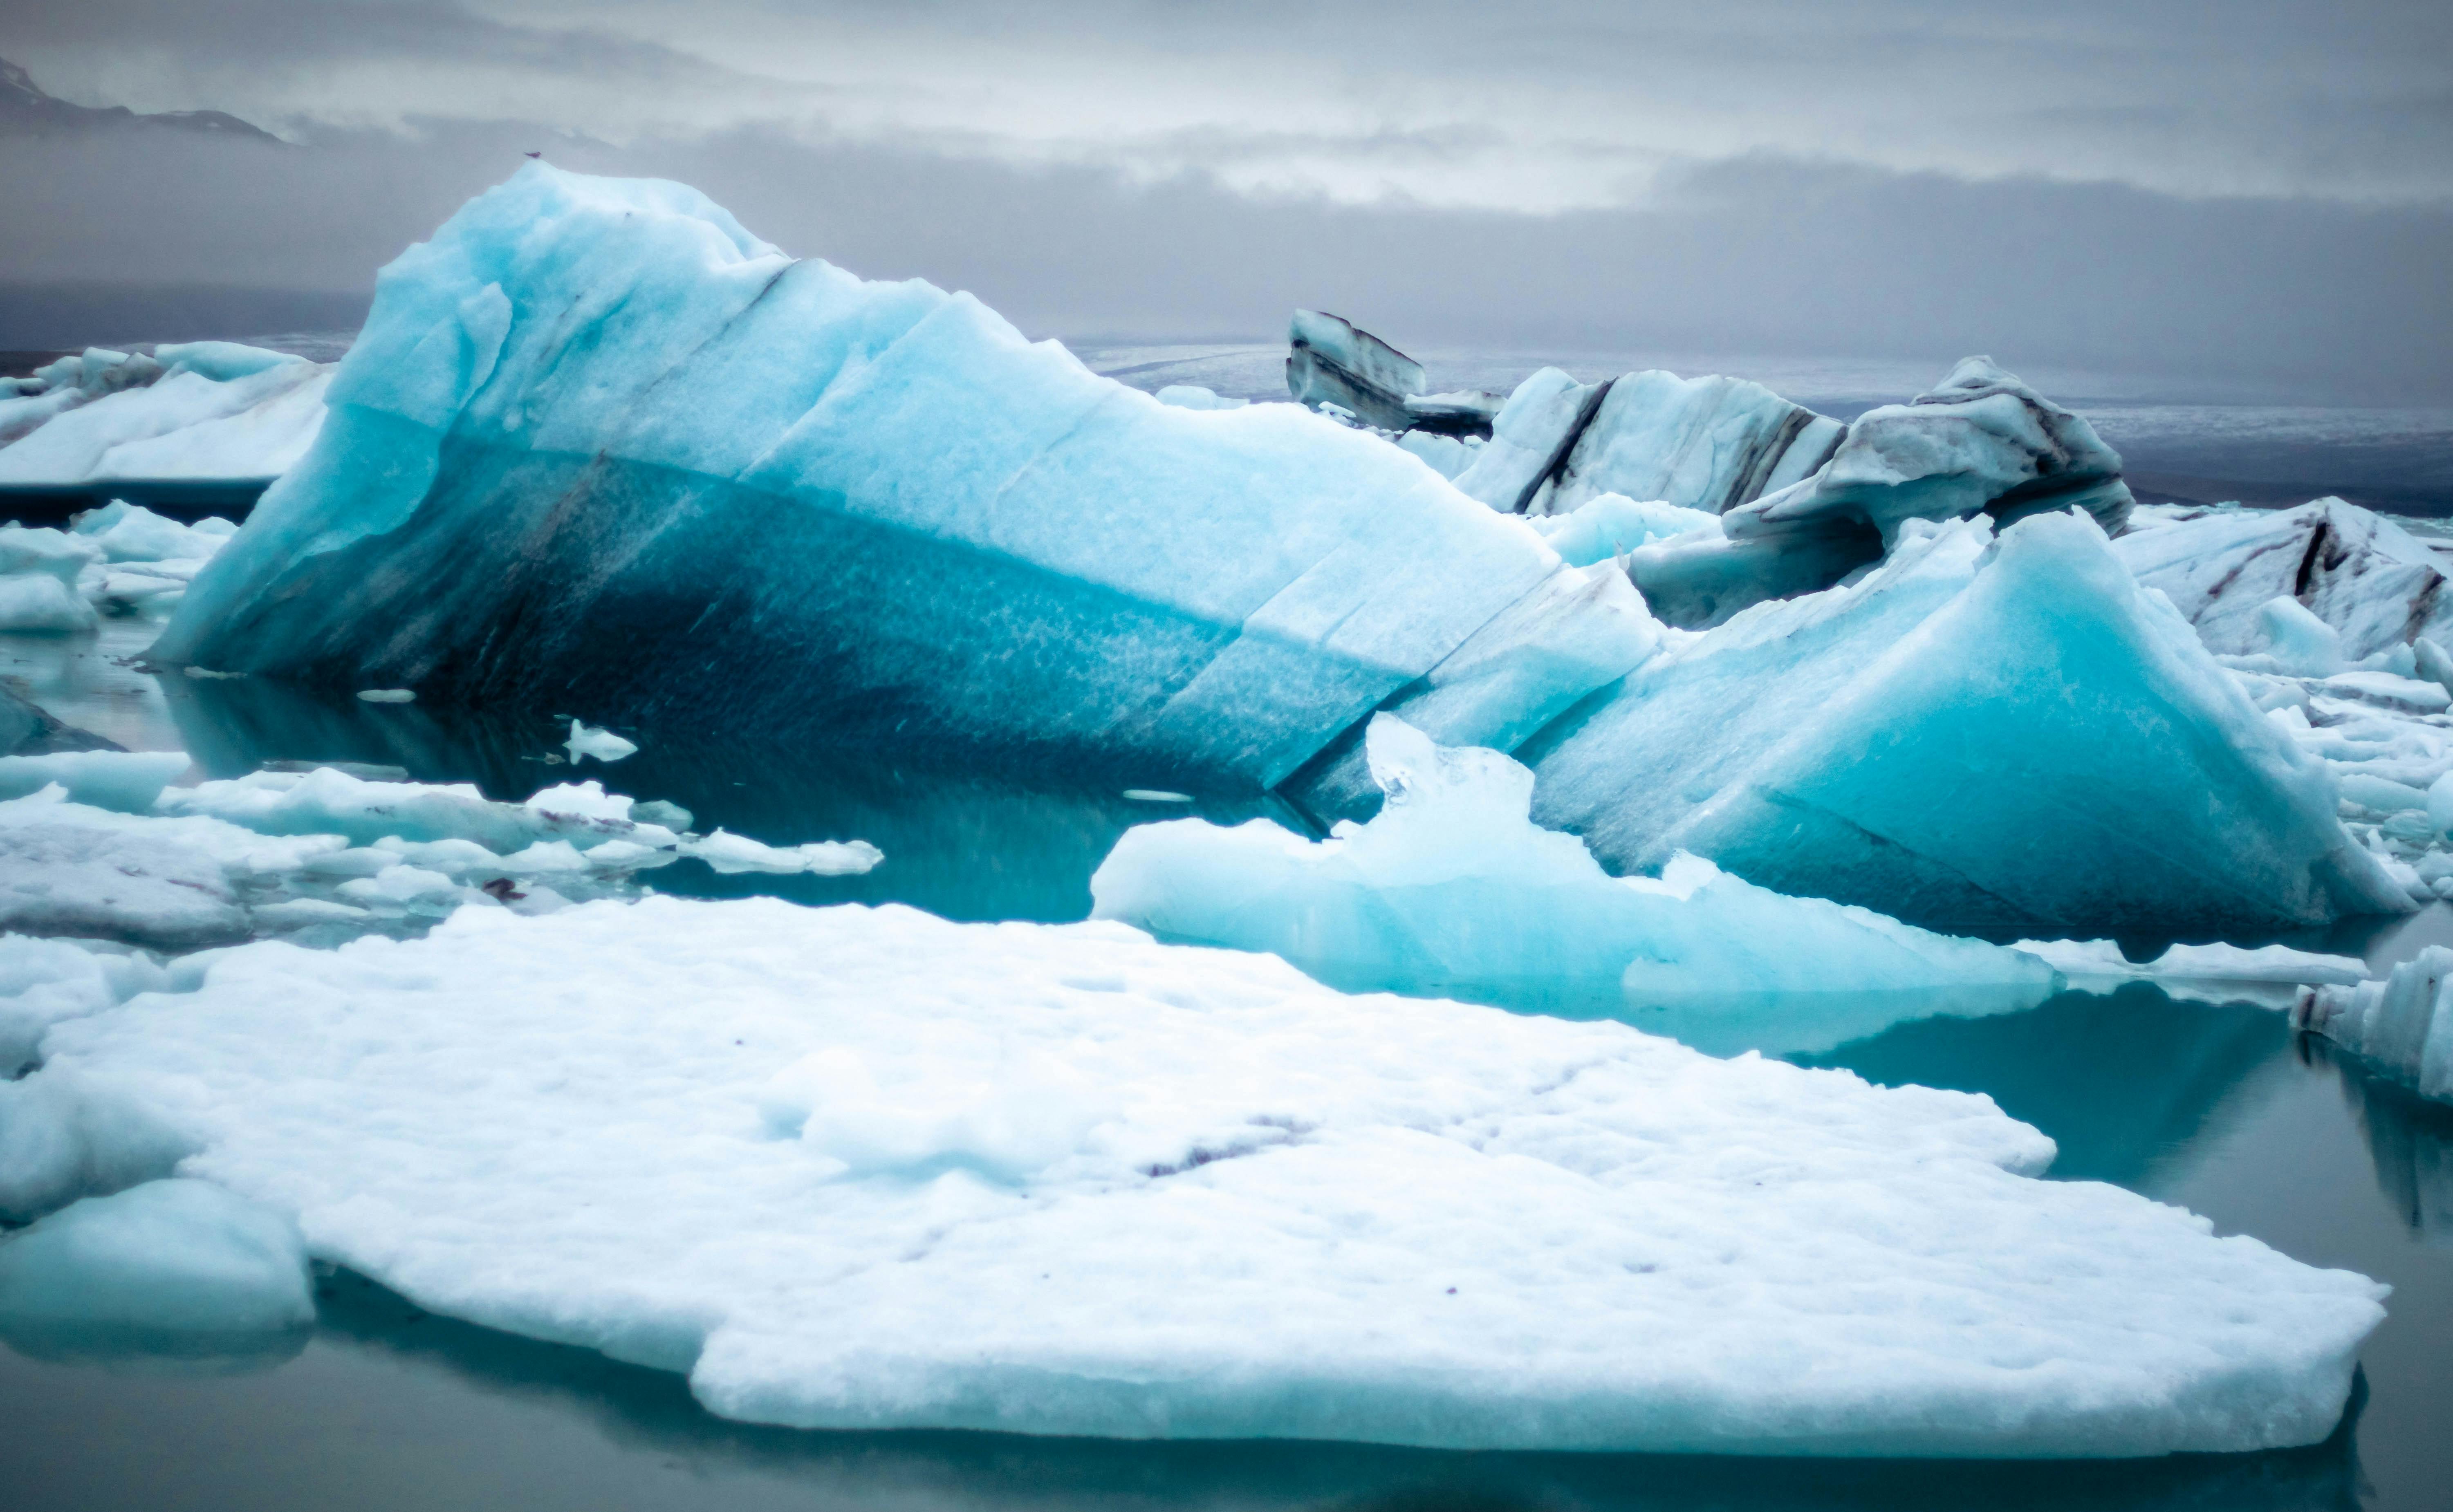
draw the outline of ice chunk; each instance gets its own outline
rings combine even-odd
[[[184,948],[246,938],[247,918],[215,857],[174,841],[65,824],[0,824],[0,929],[125,941],[171,948]]]
[[[928,1426],[1137,1437],[1321,1438],[1488,1447],[1984,1456],[2154,1455],[2317,1442],[2335,1428],[2381,1290],[2104,1184],[2033,1181],[2051,1145],[1984,1100],[1750,1058],[1720,1062],[1626,1028],[1321,988],[1269,957],[1162,945],[1114,924],[961,925],[905,909],[651,899],[528,918],[467,908],[425,940],[318,952],[261,944],[220,955],[191,996],[150,998],[53,1030],[52,1064],[157,1108],[204,1145],[186,1169],[296,1216],[315,1258],[362,1271],[431,1310],[679,1371],[719,1414],[811,1427]]]
[[[1406,407],[1407,397],[1425,392],[1427,386],[1422,365],[1337,315],[1298,309],[1290,324],[1286,379],[1289,393],[1300,403],[1312,406],[1333,405],[1367,425],[1387,430],[1404,430],[1413,422]]]
[[[2110,532],[2124,524],[2133,501],[2120,481],[2121,460],[2084,419],[2053,404],[1984,357],[1964,358],[1938,387],[1903,405],[1877,408],[1857,419],[1829,458],[1812,476],[1731,511],[1724,526],[1732,538],[1746,539],[1850,527],[1874,528],[1888,543],[1905,519],[1950,520],[1987,510],[2005,522],[2038,511],[2083,507]]]
[[[1196,410],[1232,409],[1245,408],[1250,401],[1245,399],[1223,397],[1206,387],[1187,385],[1169,385],[1157,389],[1154,396],[1159,403],[1176,408]]]
[[[407,704],[414,702],[416,696],[414,690],[403,688],[382,689],[371,688],[360,690],[356,695],[359,700],[372,704]]]
[[[1989,520],[1906,527],[1889,561],[1855,586],[1756,608],[1663,651],[1525,749],[1538,774],[1535,820],[1582,834],[1606,865],[1649,871],[1684,849],[1778,891],[1857,903],[1935,928],[2265,930],[2410,907],[2406,894],[2341,825],[2333,776],[2258,708],[2163,600],[2136,587],[2091,519],[2065,512],[2029,517],[1993,538]]]
[[[0,631],[61,634],[90,631],[98,626],[98,617],[87,601],[47,570],[0,578]]]
[[[193,1147],[151,1115],[113,1094],[96,1091],[74,1074],[48,1067],[14,1081],[0,1081],[0,1221],[25,1222],[88,1196],[112,1192],[167,1175]]]
[[[824,875],[860,874],[870,870],[884,859],[881,850],[864,841],[810,843],[788,847],[773,846],[717,828],[706,836],[685,839],[680,847],[683,854],[700,859],[720,873],[760,872],[781,874],[807,873]]]
[[[1720,376],[1683,379],[1656,369],[1581,386],[1561,369],[1546,368],[1522,383],[1494,421],[1491,444],[1457,482],[1463,490],[1503,511],[1523,514],[1566,513],[1607,493],[1665,502],[1716,515],[1805,477],[1829,458],[1845,427],[1787,402],[1754,383]]]
[[[2217,653],[2239,655],[2268,650],[2265,607],[2277,599],[2293,599],[2339,633],[2341,654],[2354,663],[2427,635],[2441,646],[2453,632],[2453,595],[2431,549],[2388,519],[2329,497],[2285,510],[2224,508],[2164,512],[2145,518],[2116,543],[2116,551],[2144,585],[2163,590]]]
[[[200,526],[187,526],[119,499],[79,515],[74,522],[75,533],[92,544],[111,563],[183,561],[202,561],[215,554],[229,539],[229,530],[209,530]]]
[[[142,812],[150,808],[166,786],[185,773],[191,763],[184,752],[134,752],[90,750],[33,755],[0,756],[0,800],[23,798],[57,784],[72,802],[126,812]]]
[[[2173,945],[2150,962],[2130,962],[2113,941],[2019,941],[2014,948],[2047,962],[2076,985],[2091,986],[2134,980],[2155,980],[2170,996],[2214,1002],[2259,1001],[2273,1006],[2288,1005],[2299,986],[2321,984],[2352,985],[2367,980],[2369,973],[2361,958],[2303,951],[2281,945],[2245,948],[2221,944],[2202,945]]]
[[[256,481],[279,476],[305,453],[321,426],[331,368],[288,355],[217,343],[173,346],[168,368],[152,359],[107,352],[120,361],[99,365],[78,358],[85,370],[45,369],[52,388],[38,398],[13,401],[27,410],[15,423],[0,411],[0,485],[64,487],[160,481]]]
[[[1507,396],[1490,391],[1459,389],[1433,393],[1408,394],[1403,403],[1412,428],[1406,434],[1424,438],[1444,437],[1461,440],[1488,440],[1498,412],[1503,409]]]
[[[1395,718],[1380,714],[1368,726],[1369,769],[1386,800],[1375,819],[1316,844],[1259,818],[1232,829],[1189,818],[1127,830],[1091,880],[1094,917],[1124,920],[1166,938],[1274,953],[1338,987],[1495,996],[1520,1005],[1531,990],[1575,996],[1600,984],[1619,987],[1626,1009],[1714,1005],[1733,1020],[1768,996],[1860,996],[1953,987],[1996,1008],[2033,1006],[2058,986],[2052,967],[2015,950],[1926,933],[1860,908],[1766,892],[1689,855],[1673,858],[1660,880],[1610,878],[1576,837],[1538,828],[1527,820],[1534,775],[1498,751],[1444,748]]]
[[[0,933],[0,1079],[10,1077],[36,1059],[42,1036],[51,1024],[117,1005],[137,992],[161,987],[165,978],[151,958],[141,953],[90,950],[72,943]]]
[[[308,773],[262,772],[165,793],[160,805],[167,814],[210,816],[268,835],[340,835],[362,846],[390,836],[414,842],[468,838],[500,853],[521,848],[543,832],[524,806],[493,803],[470,784],[438,785],[366,781],[325,766]]]
[[[180,1336],[250,1334],[305,1329],[315,1318],[304,1246],[293,1224],[285,1215],[204,1182],[170,1178],[77,1203],[0,1242],[0,1335],[56,1338],[74,1328]]]
[[[2412,960],[2395,965],[2385,979],[2348,985],[2315,986],[2301,993],[2292,1009],[2295,1027],[2323,1035],[2427,1098],[2453,1103],[2453,949],[2429,945]]]
[[[570,734],[565,746],[574,766],[583,758],[593,757],[603,763],[617,762],[636,753],[639,747],[636,744],[607,729],[588,726],[575,719],[570,722]]]
[[[695,192],[668,184],[592,179],[531,164],[387,269],[370,321],[340,368],[324,433],[193,585],[151,655],[157,661],[366,687],[587,710],[648,710],[676,727],[980,753],[1271,786],[1563,568],[1554,553],[1374,436],[1338,428],[1290,404],[1189,413],[1090,373],[1057,344],[1032,345],[974,300],[916,284],[867,284],[819,262],[791,263]]]
[[[38,755],[91,750],[115,750],[119,747],[104,738],[60,721],[10,686],[13,679],[0,679],[0,755]]]
[[[2266,650],[2283,670],[2295,676],[2323,678],[2342,671],[2344,665],[2340,633],[2291,597],[2276,597],[2258,607],[2256,623],[2264,637]]]
[[[89,538],[49,527],[30,528],[16,522],[0,525],[0,578],[41,572],[57,578],[65,587],[75,588],[85,568],[102,559],[102,548]]]
[[[1717,514],[1656,501],[1640,502],[1622,494],[1606,493],[1589,499],[1566,513],[1529,517],[1527,521],[1568,564],[1582,566],[1611,560],[1645,546],[1701,532],[1705,539],[1718,539],[1722,533]]]

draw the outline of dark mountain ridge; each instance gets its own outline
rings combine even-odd
[[[0,134],[63,136],[138,129],[169,129],[279,145],[280,139],[235,116],[212,109],[141,114],[120,106],[101,108],[80,106],[53,97],[32,82],[26,69],[0,58]]]

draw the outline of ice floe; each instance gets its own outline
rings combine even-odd
[[[1190,818],[1128,830],[1091,880],[1095,916],[1130,922],[1164,938],[1273,953],[1338,987],[1492,995],[1515,1007],[1578,1002],[1603,987],[1626,1010],[1698,1009],[1676,1023],[1680,1038],[1713,1048],[1825,1048],[1909,1013],[1935,1011],[1939,989],[1952,989],[1946,1010],[1961,1014],[2034,1005],[2059,987],[2053,967],[2028,953],[1915,929],[1865,909],[1768,892],[1684,852],[1670,857],[1659,879],[1608,877],[1578,839],[1529,823],[1534,775],[1498,751],[1443,748],[1395,718],[1382,714],[1368,728],[1368,768],[1386,800],[1375,818],[1315,843],[1260,818],[1230,829]],[[1773,1005],[1786,1021],[1775,1028],[1761,1021]]]
[[[1432,1001],[1333,994],[1269,957],[1159,945],[1117,924],[958,925],[906,909],[652,899],[529,918],[465,909],[422,941],[368,940],[325,952],[260,943],[209,958],[189,993],[151,995],[52,1029],[47,1078],[146,1109],[195,1148],[181,1169],[294,1218],[310,1256],[366,1273],[429,1309],[678,1371],[719,1414],[812,1427],[936,1426],[1115,1436],[1332,1438],[1457,1446],[1977,1456],[2148,1455],[2314,1442],[2334,1429],[2382,1290],[2109,1185],[2035,1180],[2052,1146],[1981,1099],[1696,1051],[1611,1024],[1573,1024]]]
[[[2368,980],[2370,974],[2361,958],[2306,951],[2281,945],[2247,948],[2225,945],[2173,945],[2148,962],[2132,962],[2112,941],[2025,941],[2014,947],[2050,964],[2075,985],[2094,987],[2134,980],[2154,981],[2171,995],[2218,1002],[2252,1000],[2277,1006],[2289,1005],[2302,986],[2312,985],[2353,985]]]

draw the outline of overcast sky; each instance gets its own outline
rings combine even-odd
[[[1948,356],[1980,348],[2015,360],[2266,378],[2329,392],[2453,388],[2453,4],[2208,0],[1649,4],[1003,3],[798,4],[781,0],[497,0],[409,6],[364,0],[0,0],[0,52],[73,102],[232,111],[302,145],[290,153],[214,142],[0,143],[0,204],[40,209],[0,229],[0,278],[363,288],[373,268],[534,147],[570,166],[689,176],[788,250],[975,289],[1036,332],[1236,333],[1267,329],[1292,302],[1331,304],[1403,339]]]

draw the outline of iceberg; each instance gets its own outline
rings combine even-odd
[[[333,951],[258,943],[212,957],[189,993],[152,995],[53,1028],[43,1071],[150,1110],[195,1145],[182,1170],[292,1218],[311,1258],[364,1273],[429,1310],[677,1372],[722,1416],[815,1428],[943,1427],[1113,1437],[1327,1439],[1467,1447],[1997,1457],[2133,1456],[2318,1442],[2336,1427],[2382,1288],[2351,1273],[2313,1269],[2174,1208],[2099,1184],[2036,1181],[2052,1145],[1982,1099],[1747,1058],[1722,1062],[1616,1024],[1575,1024],[1436,1001],[1334,994],[1269,957],[1162,945],[1119,925],[955,925],[905,908],[656,898],[534,917],[465,909],[422,941],[364,940]]]
[[[285,471],[308,450],[322,424],[333,368],[288,354],[222,342],[161,346],[150,356],[93,349],[53,364],[35,374],[36,390],[0,401],[0,492],[101,492],[163,484],[262,486]]]
[[[370,321],[333,380],[325,429],[189,589],[152,654],[156,661],[464,701],[524,701],[658,728],[758,729],[775,742],[890,740],[900,748],[993,752],[999,761],[1097,766],[1267,788],[1567,568],[1535,535],[1484,508],[1383,441],[1287,406],[1188,411],[1092,375],[1056,344],[1032,345],[974,300],[919,284],[868,284],[821,262],[791,262],[681,185],[584,178],[536,163],[474,201],[384,271]]]
[[[1889,558],[1854,586],[1751,608],[1703,635],[1682,637],[1519,750],[1537,774],[1534,820],[1580,834],[1613,870],[1652,871],[1685,850],[1774,891],[1857,903],[1932,929],[2075,933],[2154,921],[2176,931],[2268,931],[2413,907],[2408,891],[2341,824],[2335,777],[2256,706],[2160,595],[2138,587],[2090,516],[2068,512],[2029,516],[1996,533],[1991,519],[1905,524]]]
[[[2084,508],[2109,532],[2121,531],[2135,503],[2121,477],[2121,460],[2084,419],[2051,403],[1983,356],[1963,359],[1937,388],[1900,405],[1870,409],[1825,448],[1807,474],[1724,507],[1725,543],[1693,543],[1641,554],[1630,569],[1659,613],[1671,624],[1692,628],[1714,625],[1753,603],[1824,588],[1884,557],[1906,520],[1945,521],[1985,512],[2004,525],[2039,512]]]
[[[2224,945],[2172,945],[2149,962],[2132,962],[2113,941],[2022,941],[2014,948],[2050,964],[2075,985],[2102,991],[2128,981],[2154,981],[2168,996],[2218,1003],[2251,1001],[2287,1007],[2301,988],[2312,985],[2353,985],[2368,980],[2369,973],[2361,958],[2305,951],[2279,945],[2251,948]]]
[[[574,767],[584,759],[592,757],[605,765],[618,762],[637,752],[638,745],[607,729],[588,726],[575,719],[570,721],[570,733],[564,746]]]
[[[1949,1011],[1964,1013],[2034,1006],[2060,986],[2054,968],[2029,953],[1928,933],[1860,908],[1770,893],[1684,852],[1669,859],[1660,879],[1608,877],[1580,840],[1529,823],[1534,774],[1496,750],[1444,748],[1392,716],[1377,715],[1368,728],[1368,769],[1386,800],[1375,818],[1315,843],[1261,818],[1231,828],[1186,818],[1128,830],[1092,878],[1093,917],[1120,920],[1169,940],[1273,953],[1333,986],[1453,995],[1545,1008],[1601,1000],[1607,1012],[1689,1009],[1672,1032],[1705,1048],[1824,1049],[1950,993]],[[1763,1009],[1810,1022],[1820,1006],[1835,1024],[1770,1044]],[[1891,1010],[1865,1023],[1867,999]]]
[[[2294,1027],[2324,1036],[2427,1099],[2453,1103],[2453,949],[2430,945],[2413,959],[2394,966],[2384,980],[2304,988],[2291,1007]]]
[[[2282,511],[2230,507],[2144,510],[2114,549],[2142,584],[2164,592],[2214,651],[2230,655],[2252,655],[2277,649],[2268,607],[2281,600],[2295,603],[2337,633],[2339,654],[2352,664],[2426,637],[2440,647],[2453,643],[2453,598],[2435,552],[2391,521],[2336,498],[2326,498]],[[2302,662],[2285,647],[2282,653],[2296,670]]]
[[[1608,492],[1719,514],[1804,478],[1828,459],[1846,428],[1745,380],[1717,376],[1684,379],[1654,369],[1587,385],[1554,368],[1542,369],[1519,385],[1493,421],[1491,442],[1457,480],[1459,488],[1504,513],[1563,514]]]
[[[1424,393],[1427,386],[1423,366],[1383,341],[1335,314],[1298,309],[1291,320],[1286,382],[1295,401],[1309,407],[1335,406],[1371,428],[1403,432],[1415,423],[1407,399]]]

